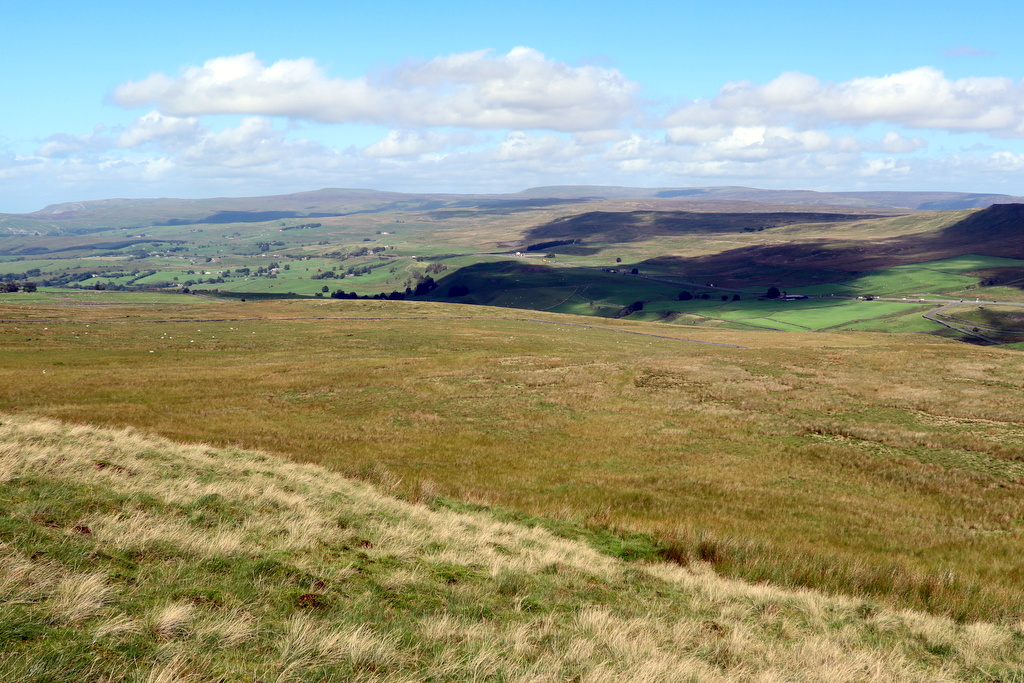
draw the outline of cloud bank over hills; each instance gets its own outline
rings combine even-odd
[[[30,154],[0,148],[0,175],[6,186],[1,211],[30,211],[27,197],[60,188],[44,202],[94,197],[273,193],[322,186],[373,187],[406,191],[504,191],[545,184],[615,184],[653,186],[736,184],[830,190],[885,189],[980,190],[1018,194],[1024,178],[1024,81],[1001,77],[950,77],[931,66],[830,82],[800,71],[785,72],[766,82],[728,81],[712,97],[669,101],[646,98],[644,85],[616,66],[562,62],[528,46],[507,51],[479,50],[397,62],[351,77],[332,75],[330,66],[308,56],[265,61],[253,52],[216,57],[173,73],[158,72],[111,86],[107,101],[135,117],[126,124],[95,124],[90,132],[56,132],[40,140]]]

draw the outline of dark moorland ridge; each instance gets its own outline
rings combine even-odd
[[[664,200],[739,202],[886,210],[944,210],[982,208],[998,203],[1024,202],[1024,198],[1006,195],[953,192],[849,192],[827,193],[808,191],[769,190],[740,187],[676,188],[642,188],[595,186],[555,186],[533,188],[510,194],[420,194],[332,188],[275,196],[195,199],[154,198],[150,199],[109,199],[58,204],[28,214],[0,214],[0,231],[35,231],[41,234],[61,234],[87,232],[101,228],[236,222],[256,222],[286,218],[316,218],[388,211],[443,211],[451,217],[459,210],[473,209],[498,214],[532,210],[559,204],[602,199],[645,198]]]
[[[887,239],[835,245],[824,239],[807,242],[749,246],[683,260],[672,255],[646,261],[648,265],[684,267],[695,278],[716,278],[724,284],[740,282],[770,273],[774,277],[783,277],[795,286],[831,282],[851,274],[950,258],[970,254],[1008,258],[1024,259],[1024,203],[992,205],[940,230],[899,236]]]

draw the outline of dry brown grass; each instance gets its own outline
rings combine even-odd
[[[25,538],[5,538],[0,550],[1,622],[22,629],[38,614],[73,616],[74,629],[56,625],[46,636],[10,640],[0,659],[0,680],[196,681],[376,681],[463,680],[745,683],[775,681],[909,682],[1015,680],[1024,664],[1024,629],[1021,624],[965,623],[917,611],[888,609],[872,601],[728,580],[700,561],[688,565],[625,563],[542,530],[498,522],[491,514],[464,514],[405,503],[331,472],[254,453],[169,443],[128,430],[98,430],[0,415],[0,442],[9,444],[6,489],[9,518],[37,540],[33,558],[14,546]],[[240,524],[247,531],[242,546],[213,562],[180,536],[167,537],[160,553],[122,555],[111,537],[76,534],[34,521],[25,501],[35,492],[59,490],[88,502],[63,521],[99,527],[101,510],[126,512],[143,501],[214,536]],[[135,534],[165,534],[156,517],[138,519]],[[246,564],[271,570],[256,580],[244,573],[230,580],[232,566]],[[295,608],[295,594],[318,590],[320,607]],[[222,516],[215,519],[194,516],[214,503]],[[282,579],[287,576],[316,577],[314,587]],[[216,600],[183,600],[173,596],[215,594]],[[81,543],[78,553],[61,548],[69,537]],[[124,564],[124,557],[136,558],[133,571]],[[109,465],[97,470],[98,455]]]
[[[721,571],[760,580],[862,592],[963,618],[1018,618],[1024,613],[1018,557],[1021,551],[1024,357],[1014,352],[966,346],[926,337],[859,334],[790,334],[671,328],[623,322],[602,323],[608,331],[514,321],[522,312],[409,302],[287,302],[244,304],[193,301],[176,309],[38,310],[36,317],[66,319],[6,326],[0,333],[0,408],[100,424],[133,426],[186,441],[260,448],[375,480],[412,498],[453,497],[675,539],[679,556],[711,559]],[[211,554],[244,546],[245,530],[224,529],[207,550],[192,530],[145,519],[149,532],[129,542],[140,548],[166,537]],[[745,345],[737,349],[623,334],[617,328]],[[100,519],[96,533],[111,535],[141,519]],[[530,317],[554,321],[576,320],[537,312]],[[102,476],[123,476],[109,467]]]

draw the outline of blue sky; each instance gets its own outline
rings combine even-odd
[[[20,3],[4,10],[3,108],[0,112],[0,212],[32,211],[52,203],[114,197],[256,195],[335,187],[454,192],[513,191],[542,184],[609,184],[647,186],[738,185],[826,190],[952,190],[1024,194],[1024,50],[1018,37],[1024,11],[1018,2],[866,2],[811,5],[805,2],[643,3],[521,1],[499,5],[439,0],[433,4],[265,2]]]

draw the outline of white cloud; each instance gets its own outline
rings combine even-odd
[[[864,125],[883,121],[913,129],[930,129],[956,132],[977,131],[1000,137],[1024,137],[1024,83],[1007,78],[975,77],[950,80],[940,71],[929,66],[880,77],[864,77],[837,83],[824,83],[809,75],[794,72],[783,74],[762,86],[747,81],[730,83],[723,87],[715,98],[688,103],[671,112],[665,119],[665,126],[693,138],[700,130],[758,125],[790,125],[801,128],[835,125]]]
[[[175,140],[186,141],[194,139],[201,133],[202,129],[197,118],[193,117],[183,118],[166,116],[154,111],[139,118],[127,129],[118,136],[116,145],[123,148],[132,148],[158,139],[165,145]]]
[[[473,144],[478,139],[470,133],[445,134],[429,131],[391,130],[383,139],[366,147],[362,152],[365,156],[373,158],[408,157],[440,152],[449,149]]]
[[[284,132],[275,129],[269,119],[262,117],[246,117],[236,126],[217,131],[206,131],[177,153],[179,164],[193,167],[217,169],[248,169],[268,173],[309,165],[320,165],[327,159],[337,159],[340,154],[312,140],[289,140]]]
[[[404,63],[374,78],[329,78],[312,59],[281,60],[268,66],[251,53],[213,59],[198,67],[190,67],[174,78],[157,72],[144,79],[117,86],[112,99],[124,108],[151,104],[167,116],[193,116],[207,114],[232,114],[278,116],[328,123],[356,122],[395,125],[405,128],[448,126],[484,129],[546,129],[562,131],[584,131],[616,127],[633,111],[638,87],[616,70],[592,66],[575,67],[547,59],[540,51],[518,46],[505,55],[495,56],[486,50]]]
[[[113,99],[124,107],[150,104],[154,109],[122,127],[99,127],[84,135],[57,134],[35,143],[36,153],[0,155],[3,194],[19,202],[28,190],[40,196],[56,187],[83,188],[79,196],[269,194],[321,186],[354,186],[413,191],[500,191],[545,184],[606,184],[679,186],[729,183],[764,187],[958,189],[1019,193],[1024,179],[1024,85],[1007,78],[950,79],[931,67],[831,83],[793,71],[760,85],[745,81],[724,84],[716,96],[683,104],[661,117],[639,105],[639,87],[613,68],[566,65],[525,47],[502,54],[480,51],[405,62],[385,71],[355,79],[331,78],[311,59],[283,60],[267,65],[251,54],[214,59],[174,76],[158,74],[116,88]],[[309,126],[304,121],[355,125]]]
[[[490,160],[506,162],[513,161],[539,161],[543,163],[551,163],[561,160],[578,158],[585,153],[585,149],[574,141],[565,139],[560,136],[552,134],[538,136],[519,131],[513,131],[506,136],[504,140],[483,155]]]
[[[877,147],[882,151],[889,154],[908,154],[927,147],[928,142],[919,137],[908,138],[894,131],[888,131]]]
[[[36,151],[37,156],[51,158],[64,158],[91,153],[109,148],[111,141],[102,126],[97,126],[92,133],[83,135],[71,135],[60,133],[50,135]]]

